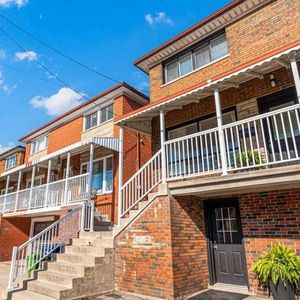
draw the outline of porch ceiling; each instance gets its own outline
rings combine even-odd
[[[159,112],[162,108],[166,113],[173,110],[180,109],[184,106],[193,103],[198,103],[204,98],[213,95],[214,90],[217,86],[221,92],[232,87],[238,88],[240,84],[256,78],[262,79],[264,75],[283,67],[290,68],[290,56],[292,52],[296,54],[297,61],[300,61],[300,45],[297,46],[249,66],[236,72],[232,73],[214,81],[208,80],[206,84],[175,97],[162,102],[155,103],[151,103],[144,109],[117,121],[116,124],[125,127],[147,134],[151,134],[151,120],[159,115]]]

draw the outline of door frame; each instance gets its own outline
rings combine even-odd
[[[208,200],[210,199],[204,201],[204,209],[205,223],[207,252],[208,256],[209,280],[210,285],[213,285],[217,283],[215,260],[213,250],[213,240],[212,242],[213,235],[213,230],[212,219],[210,215],[211,208],[219,207],[224,205],[231,206],[236,206],[236,212],[238,223],[239,231],[241,238],[244,255],[243,263],[245,267],[245,286],[249,287],[248,271],[247,266],[246,259],[246,255],[244,241],[242,226],[241,218],[240,214],[239,201],[237,198],[225,198],[223,199],[214,199]]]

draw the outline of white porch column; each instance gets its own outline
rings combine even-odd
[[[7,198],[8,191],[9,189],[10,178],[9,174],[6,178],[6,183],[5,194],[3,207],[3,211],[4,213],[5,209]]]
[[[64,199],[64,200],[65,205],[68,201],[68,181],[70,170],[70,162],[71,154],[69,151],[67,154],[66,172],[65,184]]]
[[[90,148],[89,165],[89,170],[88,187],[88,202],[92,201],[91,200],[92,186],[93,169],[94,153],[94,144],[92,143],[90,144]]]
[[[28,209],[31,209],[32,203],[32,196],[34,184],[35,176],[36,166],[34,165],[32,169],[31,183],[30,188],[29,202]]]
[[[220,97],[219,89],[215,87],[214,91],[214,95],[216,111],[217,121],[218,130],[220,149],[221,155],[221,159],[223,175],[228,175],[227,168],[226,150],[225,143],[224,132],[222,127],[223,127],[222,113]]]
[[[122,200],[122,193],[121,189],[123,185],[123,140],[124,132],[123,127],[120,127],[119,134],[119,159],[118,166],[119,164],[118,183],[118,224],[120,225],[122,210],[123,203]]]
[[[47,207],[48,203],[49,191],[49,185],[51,177],[51,169],[52,165],[52,161],[51,158],[48,162],[47,176],[46,187],[45,198],[44,207]]]
[[[161,148],[162,166],[162,182],[165,183],[166,181],[166,156],[164,143],[165,141],[165,112],[162,110],[160,110],[160,132]]]
[[[291,55],[290,60],[291,67],[294,80],[297,94],[298,100],[299,104],[300,102],[300,82],[299,71],[296,58],[296,54],[294,51]]]
[[[19,171],[18,176],[17,189],[16,200],[15,207],[15,211],[17,211],[18,205],[19,196],[19,192],[21,187],[22,173],[22,171]]]

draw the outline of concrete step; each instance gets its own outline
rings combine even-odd
[[[58,272],[64,274],[68,274],[80,277],[83,276],[84,276],[85,271],[85,267],[81,265],[69,263],[65,263],[55,261],[48,264],[48,269],[49,271]]]
[[[35,281],[28,282],[28,291],[29,291],[46,296],[51,297],[55,299],[60,299],[60,296],[61,292],[66,290],[69,289],[65,287],[60,285],[42,281],[40,280],[33,280]]]
[[[99,257],[103,257],[105,255],[103,247],[98,247],[87,245],[83,246],[73,245],[71,246],[66,246],[65,249],[65,254],[83,254],[95,256]]]
[[[112,231],[95,232],[95,231],[93,232],[83,231],[79,233],[79,237],[82,238],[92,238],[96,239],[97,238],[108,237],[112,237]]]
[[[92,242],[93,246],[98,247],[110,248],[114,248],[114,239],[110,238],[104,238],[100,239],[96,239],[93,243]]]
[[[72,244],[75,246],[85,246],[92,245],[96,247],[104,247],[112,248],[114,245],[114,241],[112,237],[101,237],[103,238],[95,239],[83,238],[79,238],[73,239]]]
[[[73,280],[73,279],[77,278],[76,276],[64,273],[61,273],[47,270],[45,271],[38,272],[38,280],[53,284],[55,284],[63,286],[67,288],[72,288]]]
[[[106,231],[111,231],[113,230],[113,226],[107,225],[94,225],[94,230],[95,232]]]
[[[96,257],[94,256],[86,255],[74,254],[70,254],[63,253],[57,255],[57,262],[61,262],[74,264],[91,267],[95,266],[96,262]]]
[[[26,290],[16,293],[12,294],[12,300],[52,300],[56,298],[49,297],[41,294]]]

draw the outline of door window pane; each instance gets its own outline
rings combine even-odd
[[[103,165],[103,160],[98,161],[94,162],[93,167],[92,186],[92,190],[97,192],[98,193],[102,193],[103,191],[103,169],[104,163]]]
[[[212,61],[213,61],[222,57],[228,54],[228,47],[226,37],[227,36],[223,35],[211,41],[211,57]]]
[[[199,49],[194,52],[194,58],[195,68],[199,68],[211,62],[210,52],[209,50],[209,46],[205,46]]]
[[[178,68],[178,63],[179,62],[175,61],[167,65],[166,66],[166,82],[169,82],[176,79],[176,77],[177,79],[179,75]]]
[[[179,59],[179,64],[180,76],[182,76],[192,71],[192,58],[191,53],[189,53]]]
[[[111,191],[113,187],[112,188],[113,182],[113,161],[112,157],[106,159],[106,191]]]

